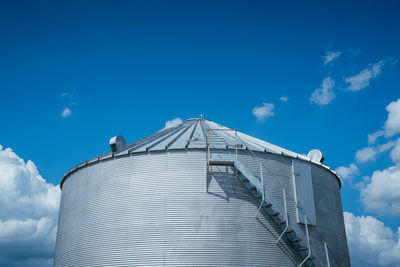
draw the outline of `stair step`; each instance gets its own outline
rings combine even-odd
[[[234,161],[230,161],[218,160],[210,160],[209,164],[212,166],[234,166]]]
[[[257,177],[255,177],[251,171],[246,168],[240,161],[218,160],[211,160],[210,165],[232,166],[237,174],[241,175],[236,177],[245,184],[244,185],[252,194],[257,200],[261,202],[261,207],[267,207],[266,211],[267,211],[270,216],[273,216],[274,223],[281,225],[281,229],[286,228],[285,233],[290,241],[294,249],[296,249],[298,254],[303,256],[308,255],[309,248],[303,245],[302,239],[298,238],[296,232],[292,228],[288,228],[288,222],[280,217],[279,218],[280,212],[277,211],[275,206],[271,203],[263,199],[263,193],[262,185]],[[309,262],[305,265],[310,265],[314,266],[314,262]],[[312,260],[316,257],[310,256],[307,260]],[[274,201],[274,198],[270,199]],[[268,194],[265,196],[268,197]]]

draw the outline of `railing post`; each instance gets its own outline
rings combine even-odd
[[[279,241],[283,236],[288,229],[289,225],[288,220],[288,214],[287,210],[286,195],[285,189],[283,186],[283,192],[284,206],[285,212],[286,226],[285,228],[279,237],[276,241],[277,244]]]
[[[207,151],[208,149],[207,154],[207,167],[206,184],[206,191],[208,194],[208,182],[210,178],[210,137],[209,139],[210,133],[210,129],[207,129]]]
[[[328,250],[326,242],[324,242],[324,246],[326,255],[327,266],[330,267],[330,262],[329,257]]]
[[[260,210],[263,205],[265,200],[265,196],[264,193],[265,195],[264,189],[263,176],[262,163],[260,160],[260,173],[261,185],[262,193],[261,191],[262,197],[262,199],[256,214],[256,218],[257,217]]]
[[[207,163],[209,169],[210,161],[210,129],[207,129],[207,142],[208,154],[207,154],[208,156]]]
[[[236,148],[235,151],[235,159],[237,162],[238,158],[238,144],[236,144],[235,147]],[[236,138],[238,141],[237,131],[236,129],[235,132]]]
[[[304,213],[305,224],[307,240],[308,250],[309,251],[307,256],[306,257],[300,264],[298,267],[301,267],[308,259],[311,255],[311,251],[309,235],[308,228],[307,216]]]
[[[263,201],[265,199],[264,194],[264,187],[263,176],[263,172],[262,163],[260,160],[260,175],[261,181],[262,193],[262,197]]]

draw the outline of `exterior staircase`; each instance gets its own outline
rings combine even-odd
[[[260,203],[259,210],[262,208],[264,210],[268,213],[281,230],[281,236],[277,239],[277,244],[283,235],[285,235],[289,241],[291,246],[303,261],[298,266],[316,266],[314,262],[315,258],[312,254],[311,246],[308,235],[308,226],[306,226],[306,236],[307,240],[303,240],[297,232],[300,230],[300,226],[296,225],[297,226],[290,225],[287,219],[287,215],[283,220],[281,213],[287,213],[286,204],[285,205],[285,210],[282,209],[277,201],[266,190],[261,179],[257,177],[238,160],[216,160],[210,159],[208,163],[211,166],[229,166],[238,171],[238,178],[243,182],[245,186],[258,201]]]

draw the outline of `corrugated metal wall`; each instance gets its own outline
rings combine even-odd
[[[173,265],[279,266],[295,266],[298,260],[291,250],[283,245],[277,246],[274,242],[279,234],[267,216],[260,216],[256,219],[257,204],[254,198],[243,185],[236,181],[229,170],[215,171],[209,180],[208,193],[206,191],[206,153],[202,151],[177,152],[144,154],[113,159],[83,168],[74,173],[64,182],[63,187],[55,260],[55,266],[136,266]]]
[[[311,168],[314,193],[314,198],[316,209],[317,225],[316,229],[312,232],[313,237],[322,236],[327,243],[329,248],[329,255],[331,263],[336,263],[336,266],[350,266],[350,262],[344,223],[343,216],[342,205],[339,186],[334,176],[329,172],[323,168],[315,165],[311,165]],[[322,248],[318,246],[318,249],[321,249],[320,253],[323,253]]]
[[[280,232],[270,217],[264,211],[256,218],[258,202],[235,176],[231,168],[219,166],[212,167],[212,172],[207,179],[206,151],[188,151],[155,152],[136,154],[100,162],[81,169],[70,175],[63,185],[55,259],[55,266],[119,266],[202,265],[213,266],[217,265],[234,266],[296,266],[301,260],[295,250],[284,240],[275,244]],[[313,249],[316,253],[318,263],[324,263],[323,244],[319,241],[321,234],[327,241],[338,266],[349,266],[338,182],[328,171],[312,164],[313,186],[318,226],[311,229]],[[283,204],[282,187],[285,187],[288,198],[294,198],[294,192],[291,159],[259,152],[256,159],[253,155],[242,151],[238,155],[239,160],[258,177],[260,177],[260,159],[263,163],[263,171],[264,183],[271,195]],[[295,224],[302,232],[305,228],[295,223],[296,213],[295,204],[288,200],[288,209],[291,224]],[[235,157],[234,152],[223,151],[212,157],[229,158]]]

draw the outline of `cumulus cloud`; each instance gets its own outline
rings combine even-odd
[[[71,107],[74,106],[78,106],[78,102],[75,101],[75,97],[73,94],[66,92],[62,93],[59,95],[64,99],[65,105],[61,112],[60,117],[64,119],[72,115],[72,112]]]
[[[355,159],[360,163],[364,163],[366,162],[375,160],[376,156],[381,153],[385,152],[389,150],[395,146],[395,142],[393,141],[388,141],[390,142],[373,147],[367,147],[357,151],[355,155]]]
[[[344,166],[339,167],[335,170],[337,174],[338,174],[340,178],[344,180],[348,180],[359,174],[359,170],[357,166],[356,165],[352,163],[348,167]]]
[[[284,95],[279,98],[280,100],[281,101],[287,103],[289,100],[290,99],[286,96]]]
[[[165,126],[162,130],[169,128],[174,127],[182,123],[183,122],[181,118],[176,118],[172,120],[166,121]]]
[[[383,66],[384,66],[385,62],[386,61],[382,60],[378,62],[377,63],[371,64],[365,69],[364,68],[361,72],[354,76],[346,78],[344,81],[350,85],[346,88],[349,90],[355,92],[361,90],[370,85],[370,80],[378,76],[381,72]]]
[[[388,112],[388,117],[384,125],[385,137],[390,137],[399,133],[400,133],[400,98],[396,101],[394,101],[389,104],[386,108]]]
[[[350,255],[351,256],[352,266],[358,267],[387,266],[398,266],[400,263],[400,227],[395,234],[390,228],[385,226],[383,222],[371,216],[356,216],[348,212],[344,212],[344,218]]]
[[[368,134],[368,144],[374,144],[378,138],[384,135],[384,131],[380,130],[378,131],[377,131],[371,134]]]
[[[379,170],[374,172],[371,178],[371,182],[361,189],[360,195],[360,199],[366,209],[367,210],[382,215],[390,215],[395,216],[400,215],[400,165],[396,165],[383,170]]]
[[[322,88],[318,89],[317,89],[311,94],[310,101],[320,106],[323,106],[328,104],[337,96],[334,92],[335,81],[332,78],[328,77],[323,80],[322,84]]]
[[[388,105],[386,107],[388,114],[387,118],[383,126],[383,130],[379,130],[371,134],[368,134],[368,143],[370,144],[374,144],[379,137],[384,136],[388,138],[400,133],[400,98],[395,101],[393,101]]]
[[[327,54],[322,57],[324,60],[324,65],[327,65],[335,60],[339,58],[342,53],[341,51],[336,51],[338,52],[332,51],[328,51],[325,53]]]
[[[355,155],[355,159],[360,163],[364,163],[368,161],[375,160],[375,159],[377,152],[373,147],[367,147],[357,151]]]
[[[262,106],[256,107],[255,106],[252,110],[253,115],[260,121],[264,120],[270,117],[275,115],[275,113],[273,111],[274,108],[274,104],[272,103],[262,103]]]
[[[27,163],[9,148],[5,149],[0,145],[0,266],[22,266],[45,265],[51,266],[54,250],[60,194],[60,190],[58,186],[46,182],[39,173],[34,163],[28,159]]]
[[[390,153],[390,154],[392,161],[396,163],[396,164],[400,164],[400,137],[395,143],[395,145],[391,152]]]
[[[72,113],[71,109],[68,107],[64,107],[61,113],[61,117],[64,118],[65,118],[69,117]]]

